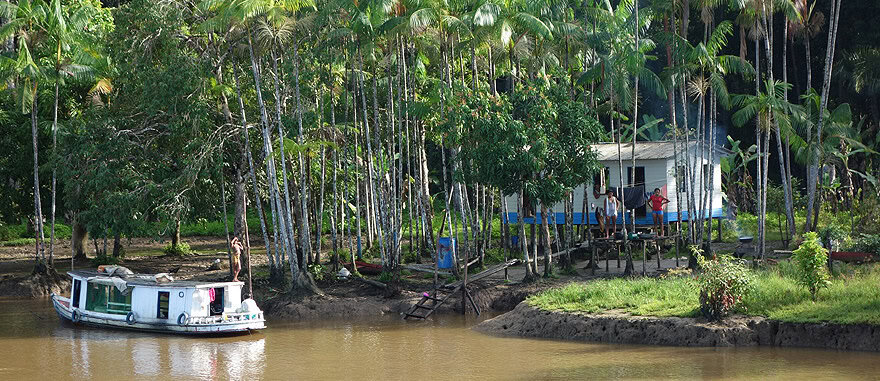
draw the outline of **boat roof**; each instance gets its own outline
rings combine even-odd
[[[109,276],[108,274],[99,272],[95,270],[74,270],[67,273],[74,277],[89,279],[98,278],[109,279],[116,278],[125,281],[128,286],[142,286],[162,288],[207,288],[220,287],[232,285],[243,285],[244,283],[240,281],[236,282],[206,282],[182,280],[176,280],[169,282],[157,282],[155,279],[155,274],[133,274],[126,277]]]

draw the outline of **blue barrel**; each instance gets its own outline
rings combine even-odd
[[[440,237],[438,242],[439,246],[438,249],[439,253],[438,264],[438,268],[443,269],[449,269],[453,267],[453,249],[452,245],[456,242],[453,238],[447,237]]]

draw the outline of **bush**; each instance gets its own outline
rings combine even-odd
[[[804,241],[793,253],[792,260],[795,266],[796,272],[796,281],[801,285],[808,289],[813,299],[816,300],[820,289],[830,285],[829,274],[826,266],[828,258],[828,251],[820,246],[818,235],[814,232],[807,232],[804,236]]]
[[[94,258],[93,257],[90,261],[93,267],[96,267],[102,265],[117,265],[122,262],[122,257],[115,257],[99,251]]]
[[[191,248],[189,244],[182,242],[175,246],[171,244],[166,245],[163,249],[163,254],[171,256],[183,256],[192,254]]]
[[[859,236],[861,237],[855,239],[852,247],[853,251],[864,252],[873,254],[875,256],[880,256],[880,234],[863,234]]]
[[[753,276],[743,261],[724,255],[718,257],[714,259],[706,259],[699,250],[694,248],[694,254],[698,261],[701,272],[696,279],[700,292],[700,310],[705,317],[711,320],[720,320],[734,309],[752,290]]]
[[[845,247],[849,246],[849,241],[848,229],[840,225],[834,224],[829,224],[819,230],[818,236],[823,244],[833,242],[833,246],[841,247]],[[831,247],[826,248],[831,250]]]
[[[14,238],[13,233],[6,225],[1,222],[0,223],[0,241],[8,241]]]
[[[314,280],[319,281],[323,281],[326,277],[327,272],[328,270],[326,266],[319,264],[312,264],[308,266],[308,272],[310,273]]]
[[[384,271],[379,275],[378,279],[380,282],[387,283],[391,282],[393,280],[393,276],[392,272]]]

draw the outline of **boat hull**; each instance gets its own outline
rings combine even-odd
[[[111,328],[150,332],[158,332],[191,335],[211,335],[240,334],[265,328],[265,321],[262,317],[262,313],[258,314],[259,318],[236,321],[226,321],[210,324],[181,324],[136,322],[132,323],[126,322],[126,315],[112,315],[70,308],[69,299],[52,294],[51,299],[55,310],[61,319],[74,324],[105,328]]]

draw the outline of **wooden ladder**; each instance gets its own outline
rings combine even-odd
[[[423,294],[421,300],[417,303],[405,314],[404,319],[412,318],[421,319],[425,319],[435,312],[436,309],[440,306],[451,296],[460,290],[462,286],[460,285],[453,289],[443,288],[443,287],[436,289],[430,294]],[[438,292],[446,293],[443,297],[438,297]],[[417,312],[421,311],[427,311],[421,314]]]

